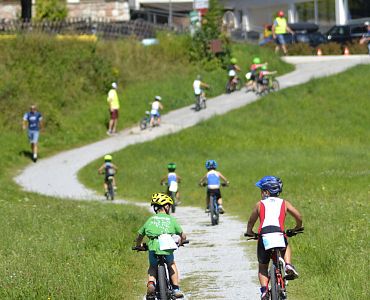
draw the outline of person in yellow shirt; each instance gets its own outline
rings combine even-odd
[[[293,35],[294,33],[292,29],[288,26],[286,18],[284,16],[284,12],[279,10],[278,15],[275,19],[272,27],[272,31],[273,37],[276,43],[275,53],[276,52],[278,52],[281,47],[285,55],[287,55],[287,51],[286,44],[284,37],[284,35],[288,32],[292,34]]]
[[[117,83],[113,82],[110,90],[108,94],[107,101],[109,105],[110,118],[108,131],[107,132],[108,135],[116,134],[117,123],[119,114],[118,112],[120,107],[119,100],[117,92]]]

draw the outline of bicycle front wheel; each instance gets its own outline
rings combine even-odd
[[[141,130],[145,130],[147,127],[147,118],[143,118],[140,122],[140,128]]]
[[[278,300],[278,284],[276,276],[276,269],[274,264],[272,263],[269,271],[270,279],[270,294],[271,300]]]
[[[270,88],[274,91],[276,91],[280,90],[280,86],[278,81],[275,79],[274,79],[272,83],[272,87]]]
[[[168,290],[166,280],[166,271],[164,266],[163,265],[159,265],[158,268],[158,282],[159,288],[160,300],[165,300],[169,299],[168,296],[167,292]]]
[[[217,207],[217,200],[215,195],[212,195],[210,200],[211,200],[210,206],[211,222],[212,226],[217,225],[218,225],[219,221],[219,215]]]
[[[109,198],[112,200],[114,200],[114,190],[112,182],[110,181],[108,185],[108,190]]]
[[[200,105],[202,109],[206,109],[206,100],[203,96],[201,99]]]

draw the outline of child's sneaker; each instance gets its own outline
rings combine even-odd
[[[184,295],[180,289],[174,289],[173,292],[173,296],[174,294],[175,298],[183,298],[184,296]]]
[[[219,207],[219,212],[220,214],[224,214],[225,211],[224,210],[221,204]]]
[[[146,299],[155,299],[155,287],[154,282],[148,282],[147,287],[147,294]]]
[[[294,266],[290,264],[286,264],[285,266],[285,270],[286,276],[285,276],[287,280],[293,280],[297,278],[299,277],[297,276],[299,276],[297,271],[295,270]]]
[[[269,300],[269,292],[267,287],[261,287],[261,300]]]

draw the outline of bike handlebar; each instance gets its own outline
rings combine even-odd
[[[288,236],[288,237],[292,237],[298,234],[303,233],[304,233],[304,227],[297,229],[289,229],[284,232],[282,232]],[[254,235],[250,235],[246,233],[244,233],[245,238],[246,237],[250,237],[246,240],[258,240],[258,239],[261,235],[262,234],[254,233]]]
[[[143,243],[142,246],[133,246],[132,249],[134,251],[148,251],[149,249],[147,244],[145,243]],[[185,240],[183,241],[181,242],[183,243],[176,243],[179,247],[182,246],[186,245],[184,244],[189,244],[190,242],[189,240]]]

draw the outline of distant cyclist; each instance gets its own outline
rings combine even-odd
[[[273,176],[265,176],[255,184],[256,186],[261,189],[261,195],[262,199],[257,203],[252,212],[249,219],[246,232],[248,236],[254,236],[253,228],[258,218],[260,219],[258,231],[259,234],[264,234],[277,232],[282,233],[284,230],[285,217],[287,212],[294,217],[296,224],[294,230],[302,229],[302,217],[299,211],[289,202],[278,197],[282,191],[283,184],[280,178]],[[265,250],[262,239],[260,237],[258,241],[257,252],[259,266],[258,275],[261,287],[261,300],[269,300],[268,283],[268,266],[271,256],[271,250]],[[290,280],[298,277],[298,274],[291,262],[291,248],[288,244],[287,238],[285,237],[286,248],[282,253],[286,264],[285,271]]]
[[[151,113],[150,111],[151,117],[150,122],[150,126],[153,127],[155,126],[155,119],[157,123],[156,125],[159,126],[161,121],[160,109],[161,110],[163,110],[163,105],[161,102],[162,98],[159,96],[155,96],[154,102],[152,102],[151,107]]]
[[[203,177],[201,179],[198,185],[202,185],[207,184],[206,204],[206,208],[205,212],[209,212],[210,198],[210,194],[213,193],[216,195],[218,202],[217,200],[219,207],[219,211],[222,215],[224,212],[221,193],[220,189],[221,183],[221,178],[228,186],[229,182],[228,179],[224,176],[218,171],[216,171],[218,165],[216,161],[214,160],[207,160],[205,164],[206,169],[208,170],[207,174]]]
[[[170,196],[171,192],[176,193],[177,203],[178,205],[180,202],[180,195],[178,187],[178,183],[182,182],[181,181],[181,177],[175,172],[176,168],[177,167],[175,163],[172,162],[167,165],[168,173],[168,174],[161,179],[160,184],[165,184],[163,183],[167,182],[167,194]]]
[[[180,236],[180,243],[187,239],[181,227],[173,216],[170,215],[171,205],[174,204],[173,200],[168,195],[161,193],[153,193],[151,199],[151,204],[156,214],[150,217],[139,230],[136,240],[136,246],[138,247],[142,246],[143,237],[147,236],[149,239],[148,245],[149,249],[149,264],[148,274],[149,276],[147,286],[147,294],[146,299],[155,299],[156,281],[156,274],[158,262],[156,256],[158,254],[166,255],[165,259],[169,269],[174,295],[177,298],[183,298],[184,296],[179,286],[179,273],[174,258],[173,250],[160,250],[159,245],[158,237],[163,234],[178,235]]]
[[[246,85],[247,89],[251,89],[254,91],[258,90],[257,89],[257,81],[260,69],[264,66],[268,64],[266,63],[261,63],[261,61],[259,57],[255,57],[254,59],[253,57],[253,63],[250,67],[249,71],[246,75],[246,79],[247,79]]]
[[[193,89],[195,97],[201,96],[205,97],[204,87],[205,88],[209,88],[209,85],[202,81],[201,75],[197,75],[197,78],[194,80],[193,85]]]
[[[241,69],[237,64],[237,59],[235,58],[231,58],[230,60],[230,64],[227,69],[228,71],[229,82],[232,87],[233,90],[235,90],[235,88],[239,80],[238,74],[241,70]]]
[[[107,195],[108,191],[108,183],[109,177],[113,177],[112,183],[113,187],[116,191],[117,187],[116,186],[116,181],[114,176],[118,169],[117,166],[112,163],[112,156],[110,155],[105,155],[104,158],[104,162],[102,166],[98,169],[98,173],[101,174],[105,173],[104,184],[105,195]]]

